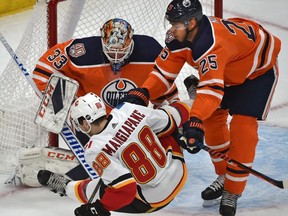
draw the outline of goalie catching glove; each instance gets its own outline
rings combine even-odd
[[[204,128],[202,120],[199,119],[195,117],[191,117],[189,121],[185,122],[183,125],[183,134],[186,139],[186,143],[184,147],[182,144],[182,147],[188,151],[190,153],[194,154],[199,152],[204,144],[203,145],[204,135]]]
[[[137,88],[129,90],[126,96],[126,97],[123,98],[121,102],[127,102],[144,106],[148,106],[149,102],[149,100],[150,96],[148,90],[144,88]]]
[[[109,216],[111,215],[110,212],[105,209],[99,200],[95,200],[97,201],[93,203],[89,203],[79,206],[81,207],[76,208],[74,212],[75,216]]]

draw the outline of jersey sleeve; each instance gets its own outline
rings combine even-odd
[[[175,85],[175,81],[171,86],[166,92],[165,94],[155,99],[154,99],[150,101],[154,104],[154,108],[158,108],[159,107],[165,103],[168,102],[168,104],[170,104],[174,102],[180,101],[178,91],[176,84]]]
[[[167,47],[165,47],[156,59],[154,68],[153,69],[149,76],[143,84],[142,87],[148,89],[150,96],[151,100],[155,100],[156,99],[161,95],[167,94],[171,88],[177,76],[184,64],[186,60],[186,54],[187,50],[186,49],[182,50],[172,51]]]
[[[111,211],[122,208],[132,202],[135,197],[137,190],[136,181],[128,169],[122,165],[122,163],[115,157],[110,156],[104,152],[99,150],[98,148],[93,147],[89,148],[89,146],[87,150],[86,148],[85,156],[87,163],[93,167],[101,178],[103,180],[104,184],[108,186],[104,191],[104,193],[100,200],[100,201],[107,210]],[[91,142],[88,146],[92,144]],[[94,144],[97,145],[97,143]],[[117,200],[117,202],[114,201]]]
[[[70,44],[72,40],[68,41],[54,46],[53,47],[45,52],[40,58],[37,63],[32,75],[32,77],[37,86],[40,91],[44,91],[51,75],[55,73],[55,74],[59,73],[63,75],[68,76],[74,79],[73,75],[70,71],[69,61],[70,61],[69,57],[65,50],[65,47],[69,44]]]
[[[174,132],[177,126],[175,122],[175,121],[170,113],[163,109],[151,109],[149,116],[149,117],[147,120],[148,125],[150,126],[152,130],[156,133],[158,137],[160,137],[168,135]]]
[[[211,116],[214,111],[219,107],[221,102],[224,95],[224,70],[227,59],[225,50],[217,47],[217,44],[211,51],[207,53],[199,59],[197,63],[199,78],[199,83],[197,87],[197,95],[191,109],[190,115],[198,118],[204,120]]]

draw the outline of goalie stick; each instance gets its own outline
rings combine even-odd
[[[95,172],[89,165],[85,160],[84,155],[84,149],[83,147],[77,138],[72,131],[72,130],[66,121],[60,134],[63,139],[76,157],[87,173],[91,179],[94,179],[99,177]],[[11,56],[25,77],[36,93],[39,98],[42,99],[43,95],[42,93],[37,87],[35,83],[30,75],[18,57],[0,31],[0,39],[3,45]]]
[[[282,180],[276,180],[249,167],[243,164],[238,161],[233,159],[222,153],[212,149],[209,147],[205,145],[199,147],[209,153],[210,155],[219,157],[224,160],[248,172],[261,179],[266,181],[271,184],[279,188],[284,189],[288,189],[288,179]],[[180,139],[186,143],[186,138],[182,136]]]

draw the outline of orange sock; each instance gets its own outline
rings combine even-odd
[[[229,157],[238,161],[249,167],[251,167],[253,163],[255,155],[256,147],[258,140],[258,126],[257,119],[254,117],[245,116],[241,115],[233,115],[230,125],[230,148],[228,154]],[[244,171],[240,168],[236,167],[231,164],[227,164],[226,171],[226,177],[225,181],[224,188],[231,193],[236,194],[240,194],[244,191],[249,173]]]

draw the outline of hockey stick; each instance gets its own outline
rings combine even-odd
[[[261,179],[262,179],[275,186],[282,189],[288,189],[288,179],[282,180],[276,180],[253,169],[243,164],[238,161],[228,157],[228,156],[222,153],[212,149],[209,147],[205,145],[199,147],[209,153],[211,156],[215,156],[219,157],[224,160],[248,172]],[[180,139],[183,140],[186,144],[186,139],[187,138],[183,137]]]
[[[83,147],[77,138],[72,131],[71,127],[65,122],[62,130],[60,134],[63,139],[74,154],[89,176],[92,179],[98,178],[98,176],[85,160],[84,155],[84,149]],[[23,64],[21,62],[18,57],[0,31],[0,39],[2,43],[23,74],[36,93],[39,98],[42,99],[43,95],[42,93],[37,87],[31,76],[27,71]]]
[[[95,198],[96,194],[98,191],[100,187],[103,182],[101,178],[100,178],[98,182],[91,195],[88,201],[88,203],[92,203],[93,199]]]

